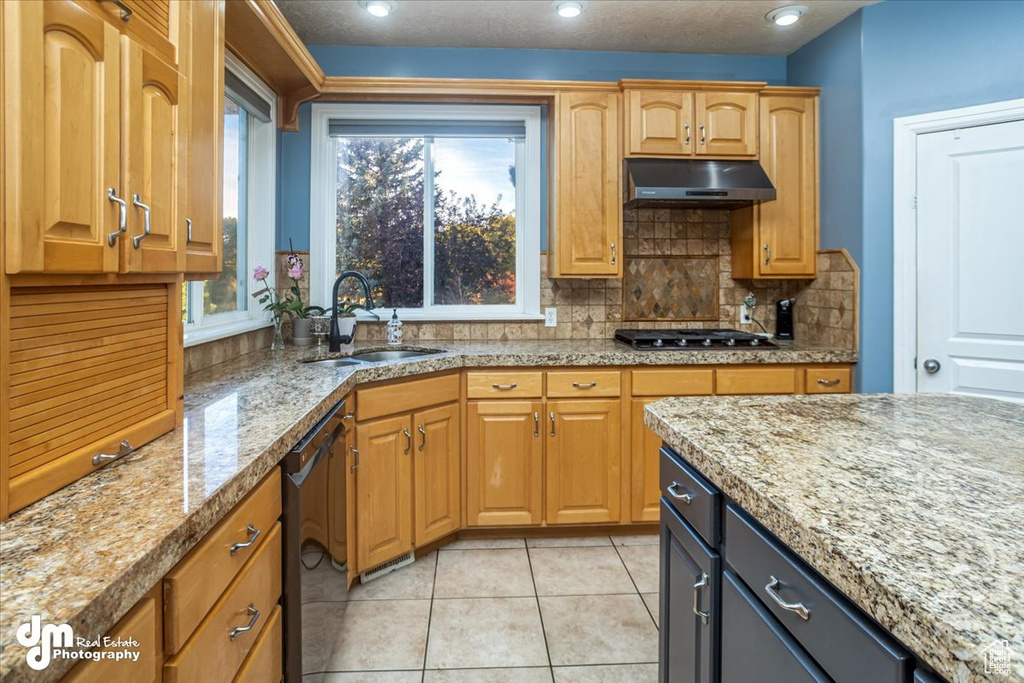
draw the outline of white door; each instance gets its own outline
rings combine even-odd
[[[921,392],[940,392],[983,396],[1024,403],[1024,120],[920,135],[917,139],[917,389]]]

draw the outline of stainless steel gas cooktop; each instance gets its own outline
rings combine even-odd
[[[615,332],[615,340],[639,350],[722,349],[752,348],[767,349],[778,349],[777,344],[759,335],[734,330],[724,329],[651,330],[642,330],[620,329]]]

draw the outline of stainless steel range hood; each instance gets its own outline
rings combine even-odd
[[[687,160],[631,158],[625,160],[625,173],[627,180],[627,203],[648,203],[661,206],[702,206],[724,208],[733,208],[776,199],[776,190],[758,161]]]

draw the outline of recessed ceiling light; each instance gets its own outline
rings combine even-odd
[[[778,8],[766,14],[765,19],[770,23],[780,26],[789,26],[795,24],[802,16],[808,12],[809,7],[801,5],[792,5]]]
[[[579,16],[583,10],[583,5],[579,2],[560,2],[556,4],[555,9],[560,16],[564,18],[574,18]]]
[[[392,3],[379,0],[365,0],[360,3],[371,15],[381,18],[386,17],[392,12],[394,7]]]

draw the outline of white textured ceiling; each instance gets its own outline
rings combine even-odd
[[[549,0],[391,0],[395,9],[388,18],[374,18],[354,0],[277,0],[278,6],[306,44],[413,46],[422,47],[483,47],[768,55],[788,55],[873,0],[587,0],[582,16],[570,20],[558,16]],[[763,19],[770,10],[792,4],[808,5],[811,11],[792,27],[777,27]]]

